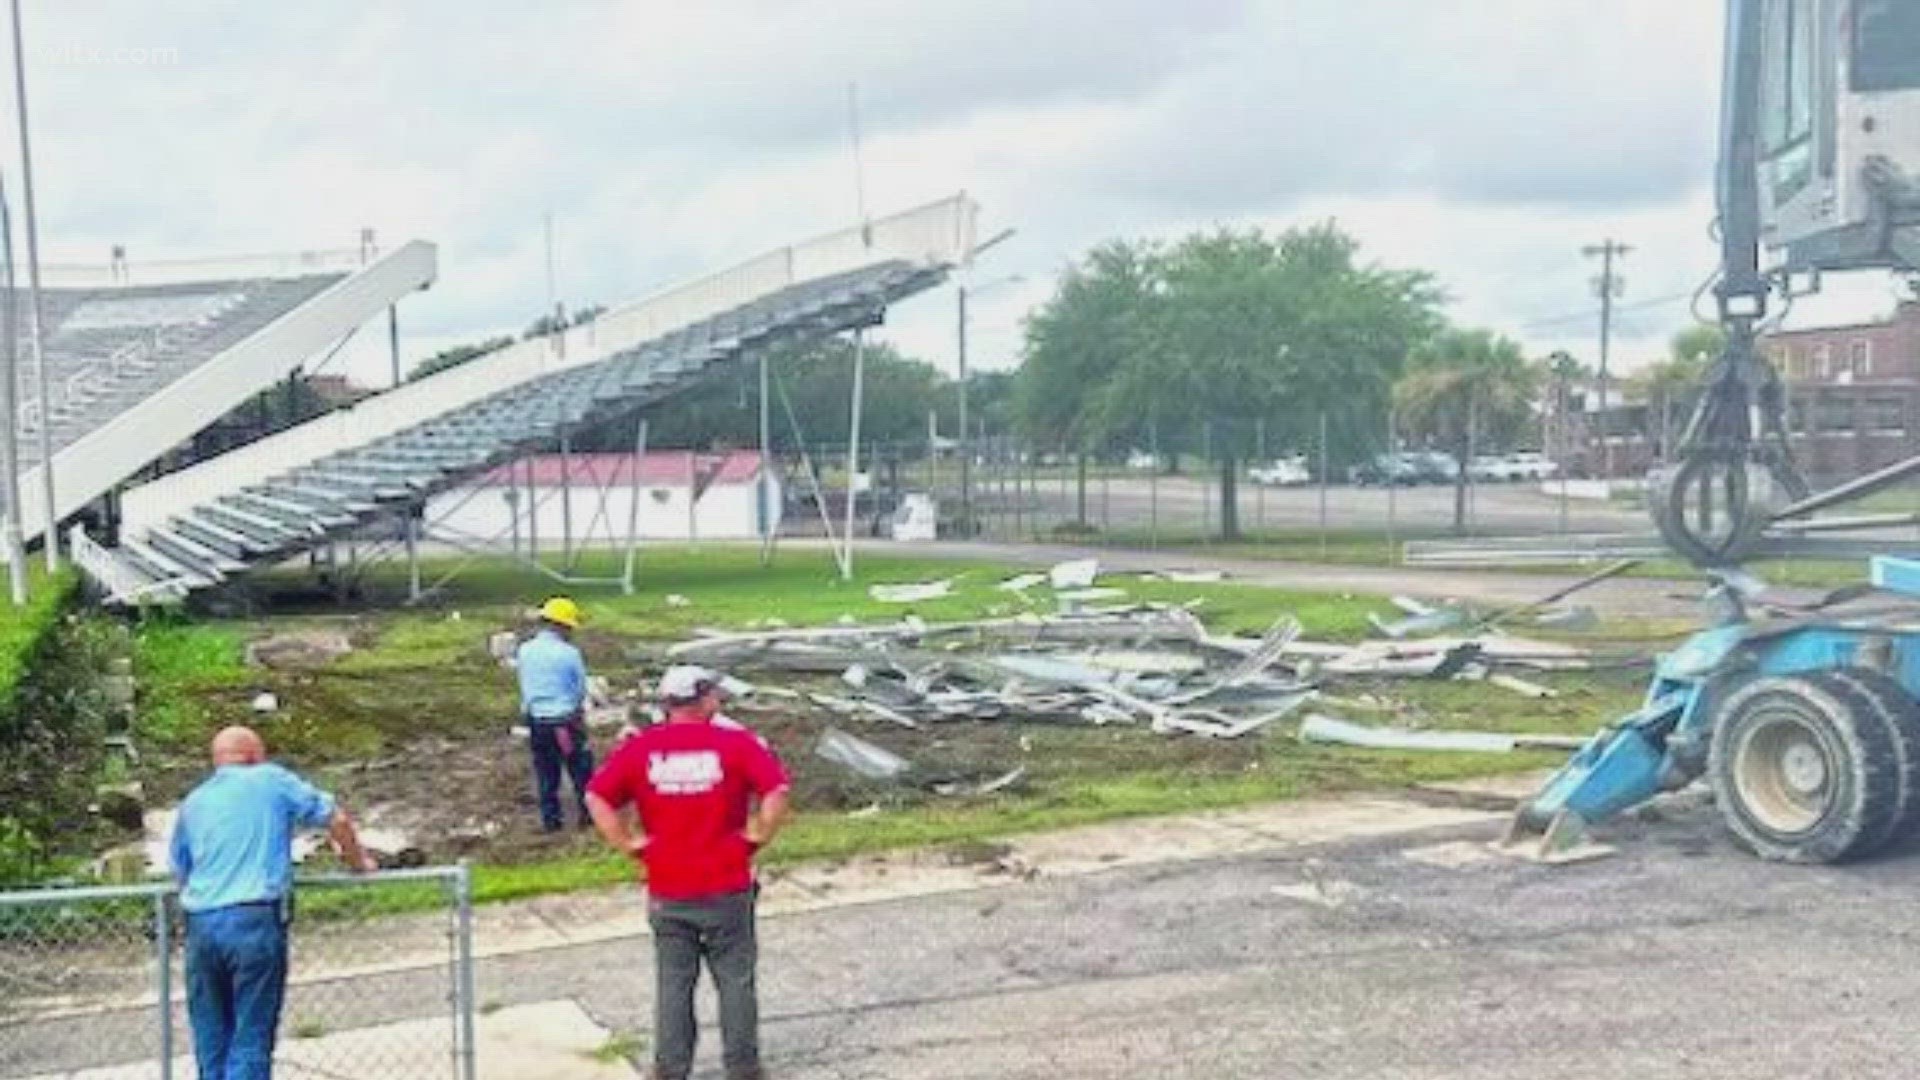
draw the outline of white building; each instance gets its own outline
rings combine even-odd
[[[567,534],[569,509],[574,544],[616,544],[626,539],[638,492],[637,534],[647,540],[746,540],[762,536],[761,481],[763,462],[759,452],[741,450],[713,453],[663,449],[638,456],[631,454],[572,454],[566,463],[557,453],[522,458],[431,499],[425,511],[429,527],[469,542],[503,547],[532,538],[541,546],[559,545]],[[766,531],[777,532],[782,516],[783,489],[776,469],[766,475]]]

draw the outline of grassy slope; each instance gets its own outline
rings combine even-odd
[[[41,641],[57,622],[73,594],[77,581],[70,569],[50,578],[37,563],[30,574],[30,596],[27,605],[18,608],[0,604],[0,711],[8,708],[13,700],[31,658]]]
[[[1099,820],[1409,783],[1549,764],[1553,757],[1371,753],[1307,746],[1279,736],[1216,744],[1161,737],[1133,729],[995,725],[994,736],[1023,740],[1031,778],[1025,794],[942,801],[855,818],[841,812],[805,812],[770,855],[776,861],[841,856],[868,850],[973,839]],[[744,625],[773,615],[794,626],[917,615],[937,621],[1022,611],[1017,599],[995,587],[1004,571],[981,563],[879,557],[863,560],[858,584],[841,584],[823,554],[788,552],[763,571],[749,549],[649,552],[638,596],[580,592],[590,620],[585,642],[596,669],[623,678],[635,671],[628,647],[633,639],[678,640],[696,627]],[[390,752],[397,740],[444,726],[497,723],[511,706],[510,691],[478,646],[485,627],[510,619],[549,591],[544,581],[502,563],[477,566],[435,610],[368,612],[354,623],[360,650],[284,691],[324,703],[291,729],[274,732],[275,746],[304,767]],[[159,622],[143,628],[137,639],[146,738],[189,762],[212,727],[245,716],[245,701],[262,676],[240,664],[243,641],[269,624]],[[1638,690],[1631,675],[1562,679],[1563,698],[1541,703],[1478,685],[1398,683],[1382,688],[1431,726],[1585,732],[1631,704]],[[1232,584],[1182,585],[1118,579],[1135,599],[1204,600],[1200,612],[1214,629],[1261,630],[1282,613],[1295,613],[1318,639],[1353,640],[1365,634],[1365,613],[1385,608],[1376,598],[1285,591]],[[542,861],[479,868],[478,895],[498,899],[624,881],[631,868],[579,839]],[[954,596],[912,606],[876,603],[866,596],[867,584],[955,577]],[[272,619],[272,630],[343,623],[337,611]]]

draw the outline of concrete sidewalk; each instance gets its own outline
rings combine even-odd
[[[940,894],[1011,887],[1036,877],[1065,878],[1130,867],[1201,860],[1499,820],[1502,812],[1485,808],[1490,792],[1494,800],[1536,789],[1541,777],[1532,774],[1433,788],[1439,799],[1375,796],[1282,802],[1238,809],[1116,821],[983,843],[906,850],[773,870],[763,874],[762,918]],[[648,935],[644,897],[637,884],[482,906],[474,914],[475,956],[488,959]],[[438,915],[390,919],[369,932],[381,961],[342,969],[304,971],[303,978],[332,979],[434,966],[445,963],[445,923]]]

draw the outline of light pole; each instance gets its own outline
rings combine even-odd
[[[30,347],[37,373],[37,392],[39,408],[39,441],[45,510],[43,545],[49,573],[59,568],[59,545],[48,377],[44,353],[41,305],[41,288],[36,215],[20,7],[19,0],[11,1],[17,120],[21,157],[29,287],[28,326]]]
[[[956,294],[957,372],[959,448],[961,460],[961,527],[965,535],[972,535],[973,521],[971,497],[971,445],[969,421],[968,302],[970,294],[1024,281],[1024,276],[1016,274],[973,287],[964,282],[958,284]],[[1007,228],[973,249],[975,255],[1011,237],[1014,231]]]

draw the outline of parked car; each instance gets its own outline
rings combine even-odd
[[[1302,486],[1312,483],[1313,477],[1304,455],[1292,455],[1276,459],[1269,463],[1252,467],[1248,471],[1248,479],[1254,483],[1265,486]]]
[[[1520,451],[1507,456],[1508,468],[1514,480],[1546,480],[1559,474],[1558,464],[1537,451]]]
[[[1382,453],[1349,469],[1349,481],[1360,486],[1411,486],[1422,482],[1421,470],[1410,454],[1390,454]]]
[[[1160,460],[1158,456],[1146,450],[1132,450],[1126,460],[1126,468],[1131,471],[1150,472],[1160,468]]]
[[[1459,462],[1450,454],[1437,451],[1422,451],[1408,454],[1420,483],[1451,484],[1457,480],[1460,472]]]
[[[1543,480],[1557,475],[1559,466],[1538,452],[1524,451],[1503,455],[1478,455],[1469,466],[1469,476],[1476,481],[1489,482],[1514,482]]]
[[[1468,478],[1476,482],[1489,483],[1507,482],[1517,478],[1511,470],[1509,459],[1502,455],[1477,455],[1468,464]]]

